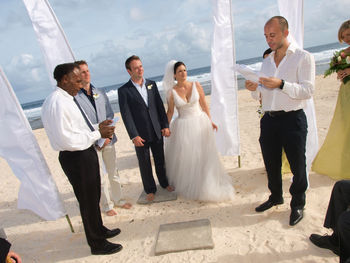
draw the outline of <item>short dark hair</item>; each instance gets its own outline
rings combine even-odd
[[[270,54],[272,51],[271,47],[270,49],[269,47],[268,49],[264,51],[263,56],[264,59],[265,57],[265,56]]]
[[[130,63],[134,60],[138,60],[142,61],[141,60],[138,56],[134,55],[133,55],[130,57],[125,61],[125,65],[126,69],[127,69],[131,70],[130,65]]]
[[[82,65],[88,65],[86,61],[84,60],[80,60],[73,62],[79,66]]]
[[[60,82],[64,76],[74,71],[75,68],[78,68],[79,70],[79,66],[77,64],[73,63],[63,63],[65,64],[60,64],[55,67],[53,74],[54,79],[58,82]]]
[[[266,25],[273,21],[274,20],[278,20],[278,22],[280,26],[282,32],[284,32],[284,30],[288,30],[289,26],[288,25],[288,21],[282,16],[275,16],[271,18],[267,21],[265,25]]]
[[[186,67],[186,65],[181,61],[179,61],[175,63],[174,66],[174,74],[176,74],[176,71],[178,67],[182,65]]]

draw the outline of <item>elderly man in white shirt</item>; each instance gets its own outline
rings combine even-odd
[[[293,181],[289,190],[292,196],[290,220],[289,224],[293,226],[299,222],[303,217],[303,211],[305,204],[305,192],[308,185],[307,178],[305,153],[307,132],[307,122],[305,114],[303,110],[307,99],[311,98],[314,90],[315,72],[315,63],[312,55],[288,42],[287,38],[288,34],[288,22],[284,17],[276,16],[268,20],[264,28],[264,32],[266,40],[269,46],[273,51],[263,62],[261,70],[261,75],[266,76],[259,79],[260,85],[250,81],[246,81],[246,88],[251,91],[253,98],[257,99],[262,98],[262,108],[265,113],[261,120],[261,126],[260,143],[268,179],[268,187],[271,193],[268,200],[254,209],[258,212],[262,212],[284,202],[282,186],[281,162],[282,148],[284,148],[288,160],[293,174]]]
[[[69,180],[72,186],[78,202],[88,244],[91,249],[91,253],[100,255],[116,253],[122,249],[121,245],[108,242],[106,238],[112,238],[120,233],[120,229],[109,230],[103,224],[99,207],[100,193],[100,180],[99,165],[97,155],[93,145],[95,141],[101,138],[110,138],[114,132],[114,126],[109,126],[113,121],[107,120],[93,127],[79,106],[73,98],[82,87],[82,80],[79,66],[73,63],[67,63],[56,66],[54,73],[54,77],[57,81],[57,87],[46,99],[42,108],[42,119],[47,135],[54,150],[59,151],[59,160],[62,168]]]

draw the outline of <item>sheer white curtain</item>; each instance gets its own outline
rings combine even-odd
[[[297,44],[301,48],[303,48],[304,32],[303,2],[303,0],[278,0],[279,9],[281,16],[286,18],[289,24],[289,40]],[[308,126],[308,132],[306,146],[306,151],[307,171],[311,170],[311,165],[318,151],[319,146],[318,139],[315,110],[313,98],[309,98],[304,109],[307,118]]]
[[[53,78],[53,73],[54,69],[58,64],[71,62],[75,61],[73,53],[69,45],[68,41],[60,24],[48,1],[46,0],[23,0],[23,1],[28,12],[30,18],[40,46],[42,53],[44,56],[45,63],[50,80],[52,84],[52,88],[56,86],[56,82]]]
[[[15,175],[21,181],[18,197],[18,208],[31,210],[41,217],[46,220],[54,220],[60,218],[66,214],[59,196],[57,188],[53,180],[48,167],[39,146],[28,122],[8,80],[0,66],[0,92],[2,95],[2,103],[0,103],[0,156],[4,158],[8,163]]]
[[[217,124],[219,128],[216,134],[216,139],[218,150],[224,155],[239,155],[240,151],[237,97],[237,83],[236,74],[232,67],[236,61],[235,54],[234,33],[233,24],[232,7],[231,0],[213,0],[213,16],[214,28],[211,49],[211,104],[210,102],[212,121]]]

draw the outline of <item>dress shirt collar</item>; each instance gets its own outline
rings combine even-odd
[[[140,88],[145,87],[145,81],[146,83],[145,78],[143,78],[143,80],[142,85],[140,85],[136,83],[131,79],[130,79],[133,84],[135,87],[139,87]]]
[[[289,45],[286,51],[286,55],[291,53],[295,53],[295,52],[297,48],[297,46],[291,42],[290,44],[289,42]],[[276,51],[274,51],[270,54],[269,58],[270,56],[270,60],[274,60],[274,58]]]
[[[56,90],[59,90],[57,91],[63,95],[63,96],[72,100],[73,102],[74,97],[72,96],[67,92],[63,89],[57,86],[56,85]]]

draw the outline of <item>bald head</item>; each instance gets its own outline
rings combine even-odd
[[[285,32],[283,31],[288,30],[288,22],[284,17],[280,16],[275,16],[271,18],[266,22],[265,27],[273,23],[278,23],[280,27],[281,31],[281,32]]]

